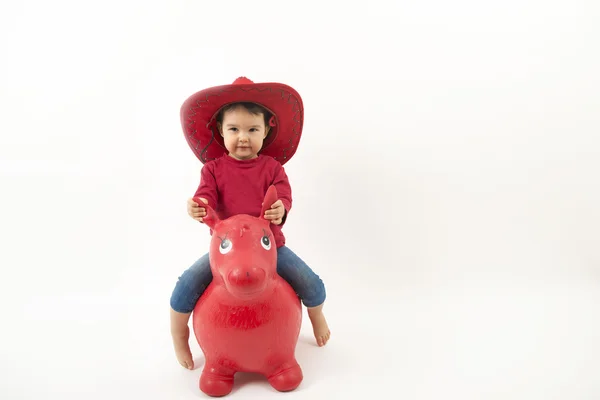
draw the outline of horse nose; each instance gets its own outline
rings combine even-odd
[[[266,278],[266,274],[264,270],[265,269],[253,267],[249,268],[242,268],[236,267],[230,271],[227,277],[230,283],[235,286],[245,290],[251,291],[260,287]]]

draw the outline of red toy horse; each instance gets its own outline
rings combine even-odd
[[[303,379],[302,371],[295,358],[295,349],[299,335],[302,317],[300,300],[289,284],[276,273],[277,252],[269,221],[263,218],[266,209],[278,199],[275,187],[271,185],[265,197],[261,216],[238,215],[221,221],[215,211],[206,205],[207,216],[202,219],[213,230],[209,253],[213,280],[195,306],[193,318],[194,333],[205,356],[205,363],[200,379],[200,389],[209,396],[223,396],[229,394],[233,387],[234,374],[239,371],[260,373],[266,376],[270,384],[279,391],[290,391],[296,389]]]

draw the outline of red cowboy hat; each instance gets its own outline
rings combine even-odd
[[[202,163],[218,158],[227,152],[216,124],[216,117],[219,111],[223,106],[236,102],[252,102],[263,106],[274,115],[270,122],[271,128],[269,133],[265,139],[260,154],[270,156],[283,164],[290,160],[296,151],[302,133],[304,112],[302,100],[299,94],[292,88],[282,83],[255,83],[244,77],[240,77],[231,84],[207,88],[192,95],[183,103],[180,113],[181,123],[187,142],[194,153]]]

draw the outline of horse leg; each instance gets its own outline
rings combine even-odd
[[[293,356],[289,359],[280,363],[273,363],[274,367],[269,375],[267,376],[268,380],[272,387],[279,391],[284,392],[291,391],[297,388],[303,380],[303,374],[301,368]]]
[[[201,375],[199,385],[201,391],[210,396],[217,397],[225,396],[231,392],[234,382],[234,375],[236,371],[215,362],[213,360],[207,359]]]

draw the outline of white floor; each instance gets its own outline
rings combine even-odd
[[[276,392],[260,377],[244,374],[238,377],[231,398],[245,399],[384,398],[417,399],[562,399],[598,399],[600,395],[600,326],[599,322],[600,286],[570,283],[541,285],[537,287],[516,285],[494,286],[489,285],[406,287],[391,290],[390,285],[370,289],[354,283],[333,285],[327,313],[334,335],[326,348],[315,347],[306,318],[297,349],[297,357],[304,370],[305,380],[295,392],[283,395]],[[135,297],[115,293],[106,295],[50,296],[32,295],[21,315],[6,315],[2,343],[0,397],[7,399],[189,399],[205,397],[198,391],[198,379],[204,362],[198,346],[192,340],[196,370],[186,371],[175,362],[170,343],[166,304],[157,296]]]

